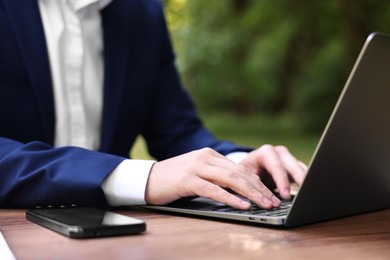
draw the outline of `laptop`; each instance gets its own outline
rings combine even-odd
[[[181,200],[162,206],[145,206],[150,209],[199,216],[278,226],[293,227],[354,215],[366,212],[389,208],[390,204],[390,36],[379,33],[372,33],[368,37],[361,51],[318,144],[310,163],[306,178],[292,201],[283,201],[280,209],[264,210],[255,206],[247,211],[241,211],[209,199],[198,197],[191,200]]]

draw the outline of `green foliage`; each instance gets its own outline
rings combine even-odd
[[[373,31],[380,31],[390,34],[390,3],[386,0],[339,0],[317,1],[302,0],[298,1],[276,0],[164,0],[174,43],[178,56],[178,66],[184,83],[188,88],[202,112],[217,111],[229,112],[247,116],[259,112],[268,113],[274,116],[282,115],[287,111],[296,113],[297,122],[306,130],[317,131],[324,126],[364,41],[368,34]]]
[[[320,137],[319,134],[311,134],[303,133],[298,129],[293,121],[295,118],[288,114],[277,117],[261,114],[251,115],[247,117],[243,117],[230,113],[209,113],[203,117],[206,123],[206,127],[212,131],[215,135],[224,140],[229,140],[244,146],[253,147],[259,147],[264,144],[268,143],[276,145],[285,145],[299,159],[308,164],[310,161]],[[140,159],[153,159],[148,153],[144,139],[139,136],[130,154],[130,157]]]
[[[332,111],[343,85],[346,80],[345,76],[347,71],[344,69],[351,66],[345,62],[347,50],[344,42],[338,39],[330,39],[329,42],[325,43],[323,48],[319,49],[314,57],[306,64],[302,68],[305,73],[299,75],[293,83],[294,93],[291,99],[292,108],[299,116],[299,122],[303,129],[310,130],[316,130],[323,129],[329,116]]]

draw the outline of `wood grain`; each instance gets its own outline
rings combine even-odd
[[[25,220],[25,210],[0,210],[0,227],[10,247],[17,259],[241,259],[332,259],[390,259],[390,209],[306,226],[293,229],[280,229],[236,223],[194,218],[174,215],[166,215],[135,208],[117,211],[126,215],[144,219],[147,223],[147,232],[141,235],[79,240],[68,238]]]

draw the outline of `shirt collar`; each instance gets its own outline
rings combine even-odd
[[[99,3],[99,9],[101,10],[104,8],[114,0],[68,0],[68,1],[74,9],[76,11],[78,11],[84,8],[89,5],[96,3]]]
[[[100,10],[102,10],[104,8],[114,0],[100,0],[99,3]]]

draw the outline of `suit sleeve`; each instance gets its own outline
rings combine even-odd
[[[100,207],[107,207],[106,199],[101,188],[101,183],[106,177],[124,158],[73,147],[54,148],[41,142],[32,142],[24,144],[5,138],[0,138],[0,207],[5,207],[9,208],[18,207],[28,208],[36,206],[44,206],[51,205],[55,206],[75,204],[80,205],[86,205]]]
[[[175,65],[174,54],[163,14],[161,14],[159,23],[161,42],[160,47],[159,64],[156,90],[154,94],[153,108],[148,121],[147,126],[144,130],[144,135],[148,145],[150,153],[156,158],[160,160],[205,147],[209,147],[225,155],[237,151],[249,151],[250,149],[246,147],[239,147],[231,142],[219,140],[209,131],[205,128],[197,114],[196,108],[187,91],[181,84]]]

